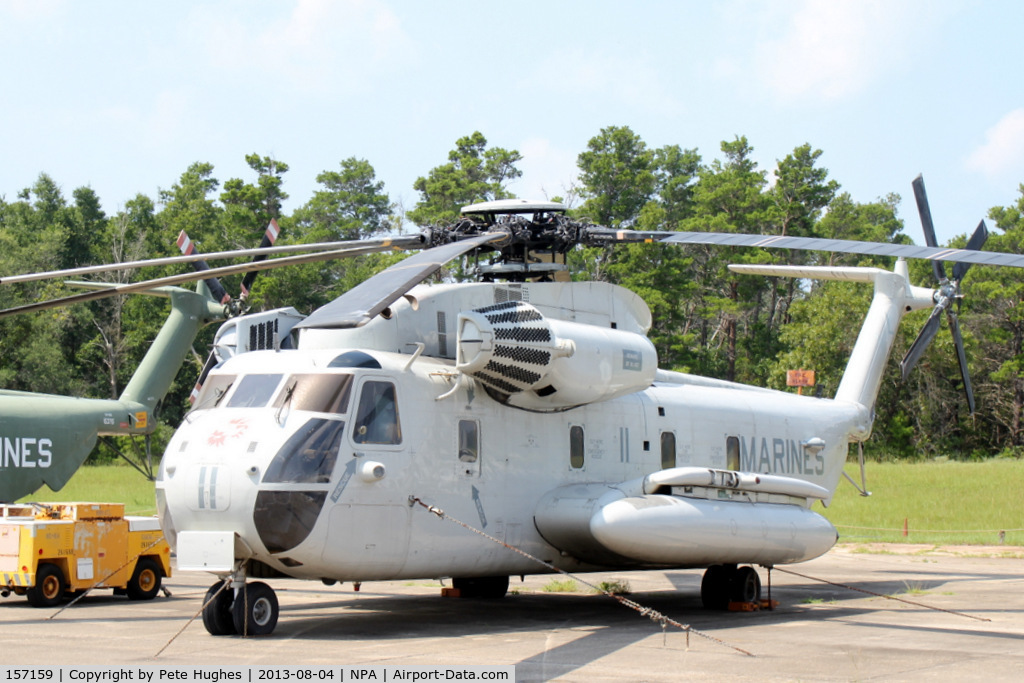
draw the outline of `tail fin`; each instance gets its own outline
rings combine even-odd
[[[172,311],[120,397],[120,401],[139,404],[151,412],[168,391],[200,328],[207,324],[225,318],[224,306],[216,303],[208,296],[176,287],[165,287],[145,293],[167,296],[171,299]]]
[[[883,373],[894,344],[901,317],[908,311],[930,308],[934,305],[932,290],[911,285],[906,261],[898,260],[893,271],[876,268],[854,267],[750,265],[730,265],[730,269],[737,273],[799,278],[835,280],[872,283],[874,287],[874,295],[835,397],[837,401],[855,403],[865,407],[872,417]],[[859,427],[851,437],[856,440],[866,439],[870,435],[871,423]]]

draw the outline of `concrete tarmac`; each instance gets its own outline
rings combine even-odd
[[[207,634],[197,613],[212,576],[180,572],[164,582],[173,596],[135,603],[99,590],[64,611],[31,608],[23,597],[11,596],[0,602],[0,664],[251,665],[515,665],[518,681],[845,680],[923,681],[1024,680],[1024,549],[991,549],[1005,557],[973,557],[897,546],[899,552],[863,552],[864,548],[841,546],[815,561],[783,568],[812,578],[772,571],[770,592],[779,605],[775,610],[745,613],[704,611],[699,602],[701,571],[631,572],[582,575],[586,581],[628,581],[633,599],[699,631],[707,637],[661,625],[608,597],[587,592],[545,592],[552,576],[512,577],[511,594],[502,600],[478,601],[440,597],[440,583],[428,581],[367,583],[356,593],[352,586],[283,580],[267,581],[276,589],[282,612],[275,633],[267,637],[214,637]],[[888,594],[938,609],[885,599]],[[833,584],[863,589],[870,595]]]

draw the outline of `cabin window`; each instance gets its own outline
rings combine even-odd
[[[241,377],[226,407],[235,407],[250,408],[266,406],[269,402],[282,378],[282,374],[254,374]]]
[[[582,469],[584,465],[585,459],[584,431],[582,426],[575,425],[570,427],[570,466],[574,469]]]
[[[216,407],[235,381],[237,376],[232,374],[226,375],[211,375],[206,378],[195,404],[195,409],[210,408]]]
[[[279,408],[286,404],[294,409],[316,412],[342,414],[348,411],[349,398],[351,391],[352,379],[351,375],[321,374],[300,374],[291,376],[286,384],[286,388],[277,399],[274,406]]]
[[[296,431],[285,443],[268,467],[263,482],[284,483],[329,483],[339,451],[344,431],[344,422],[338,420],[318,419],[311,419]]]
[[[738,437],[732,436],[728,436],[726,442],[726,469],[736,471],[740,471],[740,445]]]
[[[459,440],[458,449],[458,457],[461,462],[466,463],[476,463],[479,458],[479,428],[478,423],[474,420],[460,420],[458,424],[458,436]]]
[[[363,384],[359,401],[355,423],[354,442],[362,444],[400,444],[402,440],[394,386],[391,382],[379,381],[368,381]]]
[[[676,467],[676,439],[674,431],[661,432],[661,466],[663,470]]]

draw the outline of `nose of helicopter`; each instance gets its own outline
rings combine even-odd
[[[211,422],[208,416],[180,431],[168,448],[157,484],[158,505],[166,537],[173,546],[178,533],[184,531],[233,531],[256,554],[264,557],[293,548],[305,539],[315,524],[327,496],[327,489],[344,426],[342,421],[313,418],[294,426],[271,419],[248,422],[241,418]]]

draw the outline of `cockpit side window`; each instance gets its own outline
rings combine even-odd
[[[268,467],[263,481],[270,483],[329,483],[340,448],[344,429],[344,421],[313,418],[297,430],[282,447]]]
[[[381,381],[366,381],[361,390],[354,427],[353,439],[356,443],[367,444],[400,444],[402,439],[394,386],[391,382]]]
[[[262,407],[267,405],[282,378],[282,374],[253,374],[242,377],[239,381],[231,397],[227,403],[227,407]]]
[[[235,381],[236,375],[209,375],[204,383],[195,403],[195,409],[212,408],[218,405],[221,399]]]
[[[342,414],[347,413],[352,382],[352,375],[318,373],[320,374],[298,374],[290,376],[286,383],[286,390],[280,394],[274,405],[279,408],[288,400],[292,409],[316,412]]]

